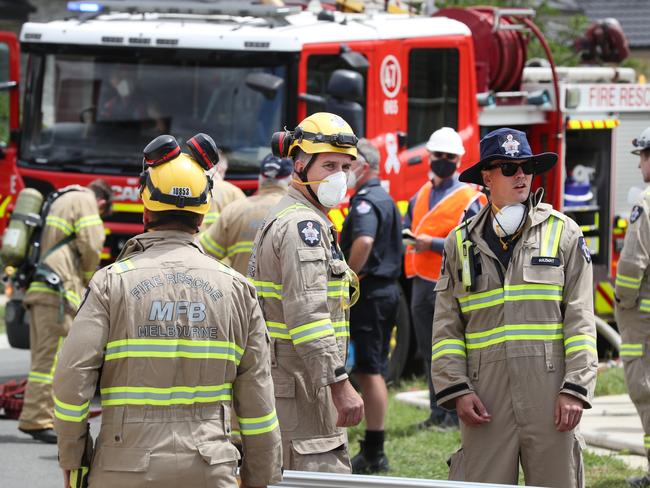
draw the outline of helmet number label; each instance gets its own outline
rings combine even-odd
[[[187,187],[172,187],[170,193],[175,196],[190,197],[192,196],[191,188]]]

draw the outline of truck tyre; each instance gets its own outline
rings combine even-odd
[[[400,285],[400,298],[398,304],[398,311],[397,318],[392,330],[389,353],[389,358],[388,373],[386,379],[387,384],[399,381],[407,371],[411,364],[415,355],[415,343],[411,325],[409,306],[403,289]]]

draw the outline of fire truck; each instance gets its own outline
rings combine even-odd
[[[545,41],[530,19],[534,12],[520,9],[445,9],[432,16],[389,14],[369,7],[362,13],[348,13],[318,8],[318,2],[309,2],[310,8],[272,6],[249,2],[180,2],[108,0],[96,2],[69,2],[71,18],[43,23],[25,23],[18,40],[11,33],[0,33],[0,107],[7,105],[9,137],[0,148],[0,235],[19,190],[33,186],[43,194],[72,183],[86,184],[99,176],[110,183],[115,195],[114,213],[105,221],[107,237],[104,259],[114,258],[129,237],[143,230],[138,187],[142,149],[155,135],[171,133],[181,142],[200,131],[212,135],[229,160],[229,179],[249,193],[255,190],[260,159],[270,151],[270,134],[285,127],[292,128],[309,113],[323,110],[339,114],[349,122],[357,135],[371,139],[381,151],[381,181],[405,213],[409,200],[428,178],[428,154],[423,146],[432,132],[443,126],[455,127],[467,147],[462,166],[477,162],[479,137],[495,127],[508,126],[527,131],[534,151],[554,151],[561,155],[557,167],[534,182],[546,189],[547,200],[577,220],[589,241],[598,283],[603,283],[603,314],[610,313],[612,296],[609,280],[619,247],[613,217],[628,210],[620,183],[633,181],[615,168],[637,168],[627,150],[650,111],[650,86],[636,84],[633,71],[614,68],[581,68],[525,67],[527,38],[534,35]],[[405,297],[400,306],[395,350],[391,362],[391,375],[398,377],[411,354],[408,304]],[[637,122],[630,134],[621,130],[624,113]],[[338,208],[329,215],[340,226],[346,211]]]

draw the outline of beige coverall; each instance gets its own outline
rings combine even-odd
[[[270,209],[274,207],[287,192],[286,187],[270,184],[268,186],[262,187],[258,193],[245,199],[240,199],[231,203],[222,212],[219,219],[200,235],[200,242],[206,252],[220,260],[227,259],[232,267],[237,271],[246,275],[250,256],[252,250],[254,238]]]
[[[52,395],[52,382],[58,350],[67,334],[74,315],[81,301],[80,295],[98,266],[105,235],[95,195],[90,189],[75,186],[76,190],[64,194],[55,200],[47,217],[41,239],[41,258],[50,249],[67,237],[74,234],[74,240],[57,249],[45,258],[44,262],[61,280],[61,287],[54,287],[39,278],[30,284],[24,303],[30,314],[30,336],[31,364],[23,409],[19,421],[19,427],[28,431],[53,428],[54,406]]]
[[[337,414],[328,385],[346,379],[345,365],[349,336],[349,313],[345,305],[348,298],[347,265],[339,248],[333,225],[326,216],[294,188],[289,188],[288,194],[270,211],[256,238],[249,271],[256,287],[272,342],[272,372],[283,445],[283,468],[296,470],[350,473],[346,429],[336,427]]]
[[[646,189],[637,204],[633,209],[618,265],[615,285],[616,301],[616,318],[622,338],[620,355],[624,365],[625,376],[630,396],[635,405],[641,419],[644,431],[644,444],[647,456],[650,461],[650,282],[650,189]]]
[[[443,274],[437,284],[432,353],[432,375],[438,403],[449,409],[455,408],[455,398],[472,392],[476,393],[492,417],[491,422],[478,426],[461,425],[462,448],[451,457],[450,479],[490,483],[517,484],[519,462],[523,468],[526,484],[557,488],[583,487],[582,443],[577,432],[558,432],[554,424],[554,409],[559,392],[569,394],[583,400],[585,408],[589,408],[595,385],[597,365],[596,334],[593,312],[591,260],[576,223],[546,204],[538,204],[530,198],[530,211],[508,267],[504,268],[483,238],[483,227],[491,224],[489,204],[478,215],[450,233],[445,242],[446,261]],[[462,259],[458,254],[466,237],[475,244],[476,275],[474,291],[466,291],[460,278]]]
[[[203,222],[199,230],[202,232],[206,230],[210,225],[217,221],[222,210],[230,203],[239,199],[244,199],[246,196],[242,190],[236,186],[224,180],[216,173],[214,174],[213,179],[212,198],[209,212],[205,216]]]
[[[55,374],[54,387],[60,466],[65,469],[80,468],[84,448],[88,408],[99,379],[103,411],[101,428],[92,459],[89,486],[106,487],[236,487],[235,470],[240,452],[230,443],[230,406],[233,401],[242,427],[244,454],[241,478],[250,487],[280,482],[281,442],[274,402],[269,359],[269,340],[254,289],[242,276],[202,253],[191,234],[173,231],[159,231],[139,235],[130,240],[116,263],[97,272],[62,349]]]

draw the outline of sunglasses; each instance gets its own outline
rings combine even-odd
[[[528,160],[522,163],[508,162],[503,162],[492,165],[483,169],[490,170],[500,168],[503,176],[510,177],[515,175],[520,167],[525,175],[529,175],[534,174],[535,169],[536,165],[536,161],[532,160]]]
[[[435,151],[431,154],[437,159],[445,159],[452,160],[456,158],[458,156],[455,154]]]

